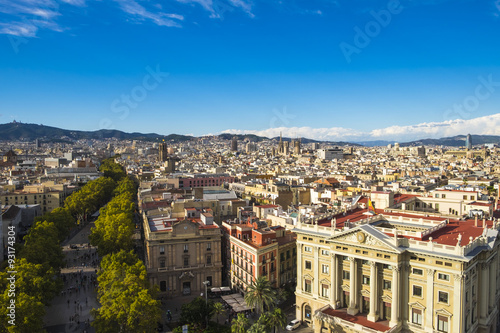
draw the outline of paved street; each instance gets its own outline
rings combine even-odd
[[[95,247],[88,247],[88,236],[93,223],[89,223],[63,245],[63,250],[67,266],[61,272],[64,282],[64,288],[60,295],[54,298],[50,306],[44,319],[45,327],[47,331],[52,333],[75,332],[96,332],[89,326],[92,319],[90,312],[92,308],[98,307],[96,291],[96,270],[99,259]]]

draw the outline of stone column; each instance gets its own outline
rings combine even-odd
[[[496,274],[497,270],[497,262],[496,257],[491,260],[491,261],[489,273],[490,273],[489,277],[490,281],[489,294],[489,312],[493,309],[495,305],[496,294],[497,288],[496,290],[497,284],[497,278]]]
[[[427,280],[426,287],[427,291],[426,296],[427,304],[427,308],[425,311],[425,323],[426,331],[431,332],[433,332],[433,328],[434,296],[434,274],[435,270],[431,269],[427,269]]]
[[[480,296],[479,302],[481,311],[478,318],[487,318],[488,314],[489,300],[489,286],[490,288],[489,279],[489,272],[490,268],[487,262],[481,264],[481,284],[477,286],[481,289],[479,290]]]
[[[319,294],[319,286],[320,282],[319,275],[319,268],[320,264],[319,262],[318,253],[320,249],[319,247],[313,247],[313,258],[314,256],[313,263],[313,273],[314,279],[312,282],[312,293],[313,297],[318,298]]]
[[[466,304],[463,301],[465,297],[464,292],[464,274],[454,274],[454,284],[453,297],[451,298],[453,302],[453,313],[455,314],[452,318],[452,324],[451,328],[453,332],[461,332],[465,330],[463,328],[465,317],[458,314],[462,314],[462,304]]]
[[[337,298],[338,288],[338,269],[337,256],[333,253],[331,260],[331,273],[330,282],[331,280],[330,286],[331,284],[330,302],[331,306],[335,309],[337,309],[337,302],[338,296]]]
[[[357,301],[356,282],[356,259],[353,257],[349,257],[350,265],[350,291],[349,299],[350,303],[348,308],[347,313],[351,315],[354,315],[358,313]]]
[[[368,320],[373,322],[377,321],[378,317],[376,306],[378,302],[377,278],[377,265],[375,261],[370,261],[370,308],[369,313],[367,317]]]
[[[399,280],[400,271],[401,267],[397,265],[393,265],[392,268],[393,275],[392,278],[392,294],[391,315],[391,319],[389,324],[390,328],[396,326],[399,322],[399,298],[400,278]]]

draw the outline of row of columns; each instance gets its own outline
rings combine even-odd
[[[349,302],[347,310],[348,314],[354,315],[358,313],[360,309],[359,298],[359,280],[357,263],[357,259],[353,257],[349,257],[350,267]],[[378,289],[378,264],[374,261],[370,261],[370,307],[367,319],[374,322],[379,319],[380,312],[377,308],[380,293]],[[400,274],[401,266],[392,266],[392,283],[391,287],[392,291],[391,317],[390,326],[396,326],[399,320],[399,304]],[[338,256],[332,255],[332,266],[333,266],[331,279],[333,287],[331,298],[331,303],[335,309],[338,303],[340,305],[340,281],[343,281],[339,276]]]

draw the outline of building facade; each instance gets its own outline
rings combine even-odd
[[[191,218],[179,219],[167,217],[158,217],[150,218],[144,214],[144,222],[146,265],[149,279],[151,284],[160,286],[160,296],[174,297],[193,294],[198,294],[205,291],[204,281],[209,281],[208,287],[221,287],[221,271],[222,267],[221,256],[221,232],[219,227],[213,223],[213,217],[207,213],[203,213],[201,219]]]
[[[372,216],[364,214],[364,210],[356,209],[351,213],[325,217],[299,224],[294,230],[297,234],[298,270],[296,294],[296,317],[312,326],[315,332],[484,332],[496,333],[500,294],[499,281],[499,251],[498,232],[500,225],[497,221],[458,220],[452,221],[442,218],[403,214],[388,213]]]

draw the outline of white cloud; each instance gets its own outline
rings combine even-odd
[[[238,134],[253,134],[266,137],[278,137],[281,131],[285,137],[302,137],[319,140],[328,141],[348,141],[352,142],[359,141],[384,140],[406,142],[420,139],[448,137],[468,133],[482,135],[500,135],[500,113],[468,120],[459,119],[440,122],[432,122],[406,126],[393,126],[372,130],[368,132],[359,131],[349,128],[336,127],[330,128],[294,127],[287,127],[271,128],[263,130],[243,130],[229,129],[221,132],[223,133]]]
[[[121,9],[125,12],[134,16],[141,20],[147,19],[160,26],[176,27],[180,27],[180,24],[176,20],[182,20],[185,18],[183,16],[175,14],[171,14],[160,12],[155,13],[148,10],[144,7],[133,0],[114,0],[119,4]]]
[[[4,34],[21,37],[35,37],[38,29],[35,25],[28,22],[27,23],[23,22],[11,22],[9,23],[0,23],[0,34]]]
[[[252,2],[247,0],[176,0],[177,2],[185,4],[198,4],[207,11],[210,12],[210,18],[222,18],[226,12],[231,12],[238,8],[242,10],[247,13],[250,17],[254,17],[254,14],[252,12]]]

